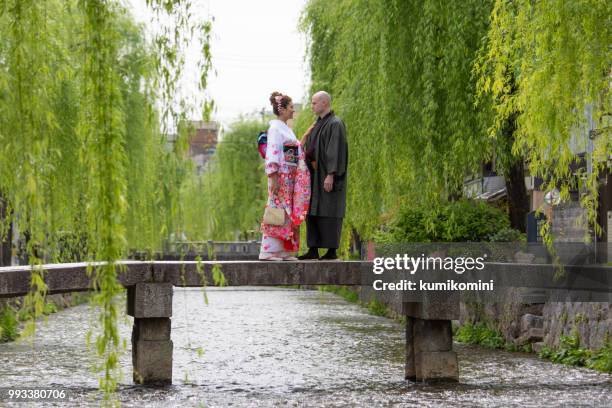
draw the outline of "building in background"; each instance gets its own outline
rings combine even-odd
[[[218,122],[193,121],[189,121],[189,135],[187,140],[188,146],[188,154],[195,166],[197,173],[200,174],[205,170],[207,164],[212,156],[215,152],[219,137],[219,131],[220,127]],[[166,138],[166,147],[169,151],[173,151],[177,138],[177,134],[169,134]]]
[[[201,121],[191,121],[190,124],[193,129],[188,139],[189,147],[189,154],[195,165],[198,174],[202,173],[213,154],[215,153],[219,135],[219,123],[214,121],[209,122]]]

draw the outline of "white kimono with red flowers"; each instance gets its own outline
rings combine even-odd
[[[292,130],[281,120],[272,120],[268,131],[265,164],[265,170],[267,175],[278,173],[279,193],[273,196],[270,183],[268,183],[268,197],[267,206],[285,209],[285,225],[277,226],[261,223],[261,229],[263,233],[260,256],[266,257],[270,256],[283,257],[290,256],[299,250],[299,226],[304,221],[309,208],[310,192],[310,175],[305,162],[302,147]]]

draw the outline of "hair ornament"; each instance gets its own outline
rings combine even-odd
[[[275,98],[275,100],[277,104],[277,108],[280,112],[281,106],[283,95],[277,95]]]

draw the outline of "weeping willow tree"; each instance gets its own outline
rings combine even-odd
[[[598,0],[565,1],[561,0],[506,0],[447,2],[435,0],[371,1],[337,1],[309,0],[303,13],[301,27],[308,34],[312,92],[324,89],[332,94],[334,108],[347,124],[350,148],[348,221],[366,238],[378,224],[401,207],[430,205],[460,196],[463,177],[475,171],[480,163],[496,154],[514,184],[522,183],[522,161],[526,158],[532,175],[543,177],[549,188],[560,185],[563,198],[567,200],[571,174],[570,165],[576,158],[571,141],[572,135],[595,127],[600,129],[593,151],[585,159],[593,163],[593,171],[584,175],[581,202],[587,209],[592,225],[596,218],[597,178],[611,149],[609,128],[604,116],[610,114],[610,3]],[[303,118],[298,127],[304,130],[312,118]],[[589,123],[586,111],[592,112],[593,123]],[[513,218],[522,219],[520,208]]]
[[[202,74],[199,85],[201,90],[206,86],[206,73],[210,66],[209,23],[194,24],[190,19],[190,2],[179,0],[147,0],[148,4],[159,18],[161,28],[148,43],[141,28],[136,25],[120,2],[108,0],[1,0],[0,5],[0,160],[0,196],[7,209],[0,230],[0,241],[6,238],[7,225],[12,223],[25,238],[30,261],[33,266],[31,290],[25,302],[34,319],[42,313],[46,288],[40,264],[59,260],[59,247],[78,244],[82,249],[78,255],[85,261],[104,261],[101,267],[91,268],[99,314],[100,331],[95,343],[98,353],[102,358],[100,386],[108,399],[116,386],[118,357],[121,348],[117,325],[120,305],[116,296],[123,290],[118,281],[118,261],[126,256],[128,248],[159,248],[164,238],[173,230],[181,230],[183,206],[191,203],[179,201],[181,186],[189,176],[190,165],[183,151],[188,129],[177,129],[178,140],[173,149],[167,149],[165,137],[187,114],[184,103],[175,99],[176,89],[184,63],[183,52],[195,33],[199,33],[203,44]]]
[[[447,3],[433,0],[361,1],[342,0],[334,2],[310,0],[304,10],[301,25],[309,38],[309,57],[311,69],[312,91],[323,89],[331,93],[335,111],[347,124],[350,154],[347,221],[363,236],[369,237],[381,221],[380,214],[392,215],[400,208],[447,200],[461,195],[463,176],[477,169],[482,160],[491,154],[481,123],[480,112],[474,107],[476,88],[471,72],[481,38],[486,34],[488,16],[491,10],[491,2],[469,0],[455,3],[450,7]],[[302,120],[299,129],[305,129],[307,120]]]
[[[244,119],[232,124],[229,131],[225,133],[215,152],[207,166],[207,170],[198,179],[191,179],[185,183],[182,193],[183,199],[190,202],[198,202],[198,205],[189,206],[185,214],[186,235],[191,239],[206,240],[210,239],[221,240],[235,239],[237,234],[244,239],[249,235],[249,231],[257,230],[263,214],[267,188],[267,182],[261,158],[256,148],[256,135],[265,127],[260,121]]]
[[[565,1],[561,0],[496,0],[491,16],[491,23],[475,69],[479,79],[479,91],[491,110],[489,133],[495,139],[509,122],[515,122],[513,153],[525,155],[531,174],[542,178],[544,182],[543,190],[560,189],[561,200],[569,200],[570,189],[577,187],[581,192],[580,203],[586,210],[586,221],[598,233],[601,227],[597,224],[598,178],[606,168],[606,160],[612,149],[612,139],[610,131],[610,86],[612,63],[610,56],[610,43],[612,24],[612,12],[610,2],[598,0]],[[582,171],[577,180],[572,175],[571,165],[577,161],[576,151],[586,151],[585,161],[590,171]],[[590,149],[588,139],[594,139]],[[552,237],[546,233],[548,244]]]

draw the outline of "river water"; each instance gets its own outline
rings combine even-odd
[[[172,328],[174,347],[173,386],[161,389],[133,386],[131,378],[131,317],[122,317],[121,333],[127,344],[120,361],[123,373],[117,396],[123,406],[134,407],[150,406],[163,407],[175,406],[216,407],[237,406],[342,407],[346,406],[469,407],[612,406],[612,376],[590,370],[549,363],[529,354],[485,350],[478,347],[455,344],[460,366],[460,383],[448,385],[415,384],[404,381],[404,333],[400,325],[388,319],[370,315],[362,308],[332,294],[315,291],[265,288],[229,288],[208,290],[208,306],[204,303],[202,289],[174,289]],[[95,311],[87,305],[80,305],[49,316],[48,321],[39,325],[33,341],[0,344],[0,387],[39,387],[68,389],[71,401],[45,405],[68,406],[99,406],[96,375],[92,369],[97,360],[85,341],[87,331],[96,318]]]

